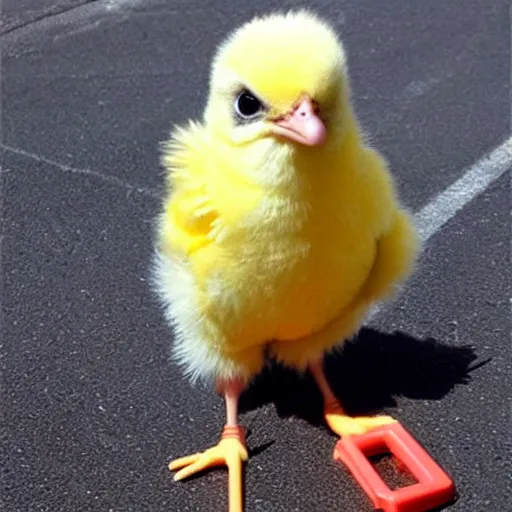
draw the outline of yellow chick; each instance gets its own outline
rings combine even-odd
[[[243,461],[248,459],[243,429],[238,423],[238,398],[250,381],[261,370],[267,354],[287,366],[312,373],[324,397],[326,422],[338,436],[359,433],[394,420],[389,417],[347,417],[328,384],[322,370],[323,355],[356,333],[373,303],[386,298],[411,275],[420,244],[409,214],[401,207],[385,159],[365,144],[351,105],[345,52],[332,27],[307,10],[255,18],[232,33],[219,48],[212,65],[209,96],[202,121],[176,128],[164,149],[163,161],[168,177],[168,191],[158,223],[154,281],[175,334],[173,354],[191,380],[214,380],[226,403],[226,425],[218,445],[206,451],[171,462],[170,470],[181,469],[174,477],[179,480],[211,466],[226,464],[229,469],[230,512],[242,510],[241,474]]]

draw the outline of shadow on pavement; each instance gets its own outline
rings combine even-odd
[[[396,406],[395,397],[402,396],[414,399],[439,400],[456,385],[469,383],[469,373],[489,361],[484,361],[471,366],[477,357],[472,346],[454,346],[431,339],[419,339],[401,332],[388,334],[364,327],[355,340],[345,343],[343,352],[328,356],[325,363],[326,372],[332,388],[350,414],[366,414],[379,413],[384,408]],[[277,365],[270,365],[241,398],[240,411],[248,411],[273,402],[280,416],[298,416],[316,425],[323,424],[321,396],[309,374],[302,375]]]

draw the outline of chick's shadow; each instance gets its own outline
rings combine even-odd
[[[416,399],[439,400],[458,384],[468,384],[470,372],[489,361],[471,365],[477,357],[472,346],[452,346],[430,338],[422,340],[401,332],[386,334],[370,328],[363,328],[355,340],[345,343],[342,352],[328,356],[325,361],[325,369],[329,383],[349,414],[373,414],[382,412],[383,408],[396,406],[395,397],[401,396]],[[280,417],[298,416],[315,425],[323,424],[323,405],[320,393],[309,373],[302,375],[273,364],[258,377],[241,398],[240,411],[249,411],[273,402]]]

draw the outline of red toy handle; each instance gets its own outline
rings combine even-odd
[[[456,492],[454,484],[450,478],[408,432],[403,427],[400,423],[396,422],[376,428],[362,435],[344,436],[336,445],[334,451],[334,459],[344,463],[369,497],[376,508],[388,512],[425,512],[450,502],[455,498]],[[392,491],[385,483],[368,460],[369,456],[385,453],[390,452],[402,463],[407,467],[418,483]]]

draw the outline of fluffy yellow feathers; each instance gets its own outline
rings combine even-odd
[[[283,15],[273,15],[255,19],[237,30],[221,45],[214,59],[210,82],[211,92],[205,115],[205,119],[211,129],[223,131],[232,127],[232,97],[242,84],[250,85],[250,90],[270,107],[266,119],[284,114],[291,108],[301,94],[307,94],[322,104],[325,110],[335,111],[346,89],[345,54],[341,43],[328,25],[305,11]],[[264,122],[259,127],[264,133]]]
[[[165,148],[163,162],[168,172],[170,186],[158,227],[158,255],[154,279],[166,308],[167,316],[176,329],[175,356],[193,379],[200,377],[248,379],[261,369],[266,349],[284,363],[301,369],[356,331],[372,303],[389,295],[411,273],[419,243],[408,214],[400,207],[386,163],[377,152],[364,146],[351,106],[344,49],[331,28],[311,14],[302,12],[258,18],[236,30],[221,46],[213,62],[209,97],[203,122],[176,129]]]

